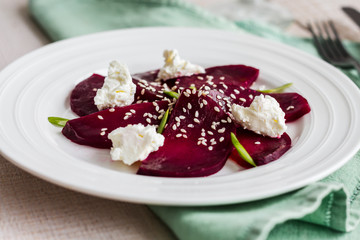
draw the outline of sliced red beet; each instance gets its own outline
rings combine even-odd
[[[182,90],[183,89],[192,86],[199,88],[204,85],[208,86],[212,89],[216,89],[223,85],[233,85],[240,86],[245,88],[250,87],[252,83],[256,80],[259,74],[259,70],[255,68],[249,66],[241,65],[227,65],[223,66],[217,66],[205,69],[205,74],[196,74],[189,76],[185,76],[173,79],[166,80],[166,84],[171,88],[175,90],[178,89]]]
[[[103,85],[105,77],[97,74],[93,74],[93,75],[77,84],[71,93],[70,98],[70,105],[73,112],[80,116],[84,116],[98,111],[98,109],[94,103],[94,98],[96,94],[97,89],[101,88]]]
[[[198,91],[191,91],[188,88],[179,98],[172,112],[166,128],[163,133],[165,140],[164,145],[157,151],[150,154],[141,164],[137,174],[154,176],[177,177],[198,177],[207,176],[215,173],[223,167],[227,159],[233,148],[230,137],[230,132],[235,131],[235,127],[231,120],[225,112],[221,110],[218,104],[209,97],[198,93]]]
[[[141,103],[123,107],[117,107],[101,111],[85,116],[68,121],[62,131],[63,135],[72,141],[79,144],[100,148],[110,148],[112,145],[111,140],[108,139],[108,133],[119,127],[124,127],[130,124],[158,125],[162,119],[158,119],[159,115],[167,110],[169,102],[165,101],[157,101],[159,102],[147,103]]]
[[[300,95],[296,93],[278,93],[274,94],[268,94],[273,97],[279,102],[280,106],[285,113],[285,116],[286,122],[291,122],[296,120],[303,116],[311,111],[311,109],[306,99]]]
[[[236,134],[239,141],[253,159],[257,166],[263,165],[278,159],[291,147],[291,140],[289,136],[285,133],[279,138],[272,138],[260,135],[248,130],[245,130],[239,127]],[[243,159],[241,159],[237,151],[234,149],[231,155],[231,159],[232,159],[239,163],[239,165],[246,167],[248,166]]]

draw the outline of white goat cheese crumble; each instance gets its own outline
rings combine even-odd
[[[94,98],[95,104],[99,110],[117,106],[125,106],[130,105],[133,103],[136,90],[136,85],[132,82],[132,78],[129,71],[127,66],[116,61],[112,61],[109,66],[108,71],[108,75],[105,79],[102,88],[98,89]]]
[[[158,74],[157,79],[160,79],[165,80],[182,76],[190,76],[194,74],[205,73],[205,69],[202,67],[198,65],[193,64],[181,58],[180,57],[178,51],[175,49],[171,50],[164,50],[163,55],[165,59],[165,63],[164,65],[160,70]]]
[[[272,96],[266,95],[261,94],[261,95],[255,97],[253,101],[249,107],[243,107],[239,105],[235,104],[232,105],[232,113],[235,119],[235,121],[242,125],[246,129],[253,131],[258,134],[275,138],[279,137],[286,131],[287,127],[285,124],[285,114],[280,107],[279,103]]]
[[[112,160],[117,161],[123,161],[125,164],[130,165],[137,161],[141,161],[146,159],[151,152],[156,151],[163,145],[165,139],[163,135],[156,132],[156,126],[152,125],[145,126],[141,124],[136,124],[118,128],[109,133],[108,137],[112,142],[113,146],[111,149],[110,153]]]

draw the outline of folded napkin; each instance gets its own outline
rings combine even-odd
[[[360,227],[358,227],[360,216],[360,174],[360,152],[343,167],[323,180],[298,190],[276,197],[247,203],[209,207],[181,207],[149,206],[176,235],[180,239],[291,239],[360,239]],[[245,31],[269,39],[282,42],[316,55],[316,52],[310,40],[297,38],[285,35],[280,31],[264,23],[245,21],[234,22],[214,15],[202,9],[181,0],[36,0],[32,0],[29,5],[32,16],[49,36],[54,41],[80,35],[107,30],[132,27],[159,26],[178,26],[207,27]],[[354,70],[343,71],[360,87],[360,79]],[[347,43],[352,53],[360,55],[360,45],[353,43]]]

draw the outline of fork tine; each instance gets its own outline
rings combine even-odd
[[[329,55],[328,57],[327,53],[321,43],[321,41],[320,36],[317,35],[314,30],[310,23],[306,25],[308,26],[307,27],[310,32],[312,36],[313,41],[316,49],[321,57],[325,60],[328,61],[329,59]]]
[[[324,22],[323,24],[323,28],[326,34],[326,39],[323,40],[327,47],[328,48],[326,48],[330,58],[335,59],[339,56],[340,52],[339,53],[338,48],[337,46],[333,40],[332,34],[330,33],[329,28],[327,22]]]
[[[341,54],[345,56],[349,56],[348,52],[345,49],[341,41],[337,31],[333,22],[332,21],[328,21],[330,22],[328,23],[330,27],[335,38],[334,40],[335,42],[336,48],[339,52]]]

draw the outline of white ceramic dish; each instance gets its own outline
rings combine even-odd
[[[178,28],[147,28],[114,31],[96,34],[54,43],[37,50],[21,58],[10,65],[0,73],[0,144],[1,154],[17,166],[41,178],[64,187],[85,193],[112,199],[149,204],[178,205],[214,205],[250,201],[273,196],[303,187],[328,175],[346,163],[356,152],[360,145],[360,93],[356,86],[341,72],[319,59],[287,46],[239,33],[200,29]],[[54,116],[69,118],[76,117],[69,109],[69,93],[77,83],[94,72],[103,72],[111,60],[116,59],[127,64],[133,73],[159,68],[163,63],[162,50],[172,48],[178,49],[182,57],[205,67],[229,64],[246,64],[260,69],[259,83],[274,87],[290,82],[294,84],[288,91],[296,91],[308,99],[312,112],[294,123],[290,124],[288,132],[293,141],[293,147],[280,159],[268,165],[240,172],[235,164],[228,163],[222,171],[211,177],[185,179],[139,176],[135,174],[135,167],[128,168],[119,163],[111,162],[107,151],[74,144],[61,135],[60,130],[48,123],[47,117]]]

